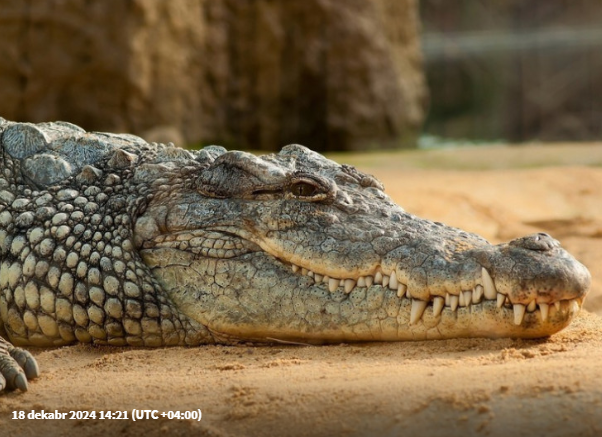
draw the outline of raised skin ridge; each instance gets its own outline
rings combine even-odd
[[[539,337],[550,335],[566,326],[578,311],[589,286],[590,273],[547,234],[536,234],[495,246],[473,234],[413,216],[391,201],[379,181],[348,166],[342,166],[300,145],[285,146],[280,153],[258,157],[213,146],[194,153],[163,144],[149,144],[136,136],[86,132],[68,123],[19,124],[0,119],[0,319],[11,343],[18,345],[62,345],[76,342],[140,346],[196,345],[204,343],[277,340],[311,343],[374,340],[405,340],[481,336]],[[30,353],[0,341],[0,387],[27,389],[27,380],[39,374]]]

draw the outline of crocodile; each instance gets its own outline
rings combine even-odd
[[[1,388],[27,390],[27,382],[40,374],[36,361],[22,346],[58,346],[77,343],[151,347],[247,342],[317,344],[339,342],[447,339],[461,337],[547,337],[566,327],[579,311],[591,281],[589,271],[547,234],[539,233],[496,245],[472,233],[411,215],[387,197],[379,180],[348,165],[340,165],[300,145],[286,145],[279,153],[260,156],[210,145],[197,152],[145,141],[135,135],[89,132],[71,123],[16,123],[0,118],[0,315],[4,338],[0,342]]]

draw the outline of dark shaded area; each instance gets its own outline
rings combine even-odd
[[[602,136],[602,26],[602,3],[595,0],[422,0],[420,4],[423,27],[423,49],[431,98],[431,106],[426,125],[427,133],[446,137],[524,141],[599,140]]]

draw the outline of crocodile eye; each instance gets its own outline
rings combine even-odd
[[[334,201],[337,191],[336,186],[333,181],[319,175],[311,174],[300,172],[295,172],[289,179],[284,190],[285,198],[290,199],[295,199],[304,202],[317,202],[328,203]]]
[[[300,181],[291,185],[290,189],[292,194],[297,197],[310,197],[315,195],[318,191],[317,187],[307,182]]]

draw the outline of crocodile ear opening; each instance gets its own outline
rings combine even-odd
[[[205,196],[217,198],[254,198],[258,196],[269,196],[282,195],[282,188],[286,180],[286,173],[277,166],[244,152],[227,152],[219,157],[208,167],[200,173],[196,181],[196,189]]]
[[[202,194],[208,197],[219,198],[235,198],[240,197],[246,193],[250,192],[257,186],[265,186],[254,176],[246,172],[245,170],[235,166],[231,166],[226,163],[221,163],[202,171],[196,181],[196,189]]]

